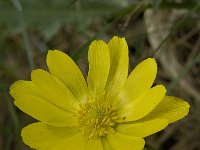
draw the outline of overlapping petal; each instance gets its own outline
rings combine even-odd
[[[10,88],[9,94],[10,93],[14,99],[16,99],[20,97],[27,96],[25,95],[30,95],[41,98],[45,100],[46,99],[44,95],[41,92],[35,85],[32,81],[19,80],[17,81],[13,84],[12,85]]]
[[[128,150],[142,150],[144,146],[145,143],[143,139],[141,138],[136,137],[123,134],[121,134],[117,132],[114,134],[109,134],[107,137],[108,141],[110,145],[111,149],[116,150],[123,150],[121,149]]]
[[[170,123],[174,122],[184,117],[188,114],[189,110],[189,106],[190,107],[188,103],[180,98],[172,96],[165,96],[163,100],[158,104],[156,108],[145,117],[145,119],[153,119],[158,118],[167,119],[169,122]]]
[[[152,120],[142,119],[140,120],[128,123],[122,124],[119,125],[116,130],[121,133],[126,134],[132,136],[139,137],[143,138],[155,133],[162,130],[168,125],[169,121],[166,119],[154,119]]]
[[[36,119],[50,125],[59,126],[70,126],[74,124],[75,118],[74,118],[72,113],[68,111],[66,111],[58,107],[54,104],[50,103],[46,98],[33,83],[32,81],[17,81],[12,85],[10,89],[10,93],[14,98],[15,99],[14,104],[20,109],[24,112]]]
[[[89,49],[88,53],[89,69],[87,80],[89,92],[91,96],[95,97],[96,96],[100,96],[106,92],[104,91],[108,76],[110,67],[110,61],[109,50],[108,46],[105,42],[101,41],[93,41],[90,46]]]
[[[78,108],[79,104],[77,100],[72,94],[66,85],[61,82],[60,80],[55,77],[54,77],[49,73],[48,72],[41,69],[38,69],[31,72],[31,78],[33,82],[39,89],[48,99],[51,102],[55,105],[64,109],[68,111],[76,111],[75,107],[76,108]]]
[[[84,150],[84,148],[87,143],[87,137],[85,136],[76,129],[75,128],[67,127],[62,127],[64,128],[59,127],[55,127],[46,125],[40,122],[39,123],[35,123],[30,125],[26,127],[22,130],[22,136],[24,143],[25,143],[31,147],[33,148],[45,150],[59,150],[63,149],[78,150]]]
[[[86,101],[87,95],[87,85],[83,76],[80,70],[73,60],[67,55],[61,51],[55,50],[54,51],[50,50],[51,51],[48,51],[47,59],[47,63],[50,73],[60,79],[70,90],[74,96],[76,98],[81,102]]]
[[[155,79],[157,71],[157,65],[155,60],[151,58],[150,58],[143,61],[138,65],[136,67],[131,73],[126,81],[126,82],[124,86],[120,92],[117,98],[118,99],[113,102],[119,102],[119,104],[122,108],[123,107],[132,103],[138,99],[143,97],[148,91],[151,87]]]
[[[101,138],[96,138],[94,139],[88,139],[87,143],[84,150],[104,150],[102,145]]]
[[[110,69],[108,78],[106,86],[106,94],[108,98],[112,100],[113,99],[115,98],[122,88],[127,78],[128,72],[128,47],[125,38],[121,38],[114,36],[110,41],[108,44],[110,57]]]
[[[122,120],[126,122],[128,121],[132,121],[140,119],[145,116],[155,108],[163,98],[165,95],[166,91],[165,87],[161,85],[157,85],[149,90],[144,96],[131,102],[131,101],[123,106],[119,111],[120,116],[124,119]]]

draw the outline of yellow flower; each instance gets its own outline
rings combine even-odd
[[[40,121],[29,125],[23,129],[21,134],[24,142],[31,147],[40,150],[123,150],[141,150],[144,146],[144,138],[163,129],[169,124],[182,118],[188,114],[189,108],[188,103],[179,98],[171,96],[166,96],[166,88],[162,85],[152,86],[156,76],[157,70],[157,65],[155,59],[149,58],[140,63],[128,76],[128,47],[125,38],[113,37],[108,44],[102,41],[93,41],[90,46],[88,52],[89,70],[86,82],[80,70],[70,57],[62,52],[57,50],[49,50],[47,57],[47,63],[50,73],[46,71],[39,69],[32,71],[31,76],[31,81],[18,81],[13,84],[10,89],[10,93],[15,100],[14,104],[25,113]]]

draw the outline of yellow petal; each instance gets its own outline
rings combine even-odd
[[[22,80],[14,83],[10,88],[10,94],[12,95],[15,100],[14,102],[16,106],[24,112],[33,117],[36,119],[51,125],[60,126],[69,126],[73,124],[74,124],[74,119],[73,114],[68,112],[69,111],[65,111],[51,103],[46,98],[38,89],[33,83],[32,81],[22,81]]]
[[[109,143],[113,150],[142,150],[144,146],[145,143],[143,139],[141,138],[131,136],[118,133],[114,133],[116,134],[110,134],[107,136],[108,140]]]
[[[15,100],[16,99],[20,97],[23,97],[25,95],[31,95],[37,97],[41,97],[39,98],[45,99],[45,97],[38,88],[34,85],[32,81],[19,80],[17,81],[10,87],[10,91],[9,92]]]
[[[169,124],[170,123],[174,122],[184,117],[188,114],[189,110],[189,104],[180,98],[172,96],[165,96],[163,100],[159,103],[155,109],[144,118],[149,119],[161,118],[169,120]]]
[[[47,60],[47,64],[50,71],[52,75],[56,76],[58,78],[64,83],[65,83],[75,97],[81,102],[81,101],[85,101],[87,97],[87,86],[84,78],[79,68],[69,56],[62,52],[57,50],[52,51],[51,49],[49,52],[48,50]]]
[[[75,111],[75,108],[78,108],[79,104],[79,103],[75,98],[67,87],[67,86],[63,84],[60,80],[53,76],[49,73],[41,69],[38,69],[31,72],[31,78],[33,82],[48,99],[51,103],[68,111]]]
[[[102,141],[103,149],[105,150],[112,150],[112,148],[109,142],[107,137],[102,137],[102,139],[101,137]]]
[[[92,96],[101,96],[104,92],[104,90],[108,76],[110,66],[110,62],[109,49],[107,45],[107,44],[102,41],[93,41],[90,46],[89,49],[88,53],[89,69],[87,80],[88,84],[89,91]]]
[[[62,150],[66,149],[75,150],[84,150],[84,146],[86,145],[87,139],[85,136],[76,129],[71,127],[55,127],[46,125],[40,122],[39,123],[35,123],[30,125],[26,127],[22,130],[22,136],[24,143],[28,145],[33,148],[37,149],[48,150]]]
[[[61,127],[71,126],[74,125],[75,119],[73,116],[73,114],[65,111],[40,98],[39,97],[35,97],[31,95],[25,95],[27,96],[20,97],[16,99],[15,99],[14,103],[19,109],[36,119],[50,125]]]
[[[116,130],[121,133],[134,136],[137,137],[139,137],[143,138],[155,133],[164,129],[168,124],[168,120],[166,119],[160,119],[148,120],[140,119],[142,120],[137,120],[139,121],[124,124],[120,124],[117,128]]]
[[[100,138],[96,138],[94,139],[89,139],[85,147],[85,150],[103,150],[102,143],[101,144],[101,139]]]
[[[118,96],[118,100],[123,104],[129,104],[144,96],[148,91],[151,87],[155,79],[157,71],[157,65],[155,60],[151,58],[149,58],[145,60],[138,65],[136,67],[131,73],[128,78],[126,82],[119,95]],[[116,101],[117,103],[117,100]]]
[[[123,119],[123,121],[127,122],[128,121],[132,121],[137,120],[145,116],[149,113],[158,105],[165,95],[166,91],[165,87],[161,85],[157,85],[149,90],[144,97],[141,98],[125,104],[120,110],[119,113]]]
[[[128,72],[128,47],[125,38],[121,38],[114,36],[110,41],[108,44],[110,57],[110,69],[107,83],[106,84],[106,95],[110,98],[108,99],[113,99],[119,92],[123,86],[127,78]]]
[[[79,133],[68,139],[64,141],[62,141],[51,146],[47,149],[44,150],[69,150],[67,149],[72,150],[87,150],[85,149],[88,139],[88,138],[81,133],[79,131]]]

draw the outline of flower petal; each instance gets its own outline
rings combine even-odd
[[[169,124],[170,123],[174,122],[184,117],[188,114],[189,110],[189,104],[180,98],[172,96],[165,96],[161,102],[157,105],[155,109],[146,116],[145,117],[146,119],[150,119],[161,118],[169,120]]]
[[[65,83],[75,97],[81,102],[81,101],[85,101],[87,97],[87,85],[83,76],[79,68],[78,67],[70,57],[64,53],[58,50],[49,50],[48,52],[47,59],[47,63],[50,73],[58,78],[64,83]]]
[[[106,95],[110,98],[108,99],[112,99],[117,96],[118,92],[119,93],[123,86],[127,78],[128,72],[128,47],[125,38],[120,38],[116,36],[114,36],[110,41],[108,44],[110,57],[110,69],[108,79],[106,85]]]
[[[165,95],[166,91],[165,87],[161,85],[158,85],[152,88],[147,92],[145,96],[132,102],[125,104],[119,111],[119,113],[125,122],[130,121],[134,121],[140,119],[145,116],[153,110],[159,103],[163,98]]]
[[[157,71],[157,65],[155,60],[151,58],[149,58],[143,61],[138,65],[136,67],[131,73],[128,78],[124,86],[118,96],[118,100],[124,105],[125,104],[129,104],[135,101],[139,98],[143,97],[148,91],[151,87],[155,79]],[[117,100],[116,100],[112,102],[117,102]]]
[[[102,140],[103,149],[106,150],[112,150],[112,148],[106,136],[101,138]]]
[[[24,128],[23,129],[21,134],[24,142],[25,143],[31,147],[36,149],[49,150],[62,150],[68,148],[66,149],[75,150],[84,150],[84,147],[87,141],[87,138],[81,133],[76,129],[72,127],[65,127],[65,128],[49,126],[44,124],[40,122],[36,123],[34,123]]]
[[[100,138],[96,138],[94,139],[89,139],[85,147],[85,150],[103,150],[102,143],[101,144],[101,139]]]
[[[85,147],[87,143],[87,139],[88,140],[86,136],[84,136],[80,131],[78,134],[74,135],[74,136],[67,139],[63,141],[61,141],[51,146],[44,150],[67,150],[65,149],[69,150],[67,149],[72,150],[85,150]]]
[[[48,101],[33,83],[32,81],[17,81],[12,85],[10,89],[10,93],[14,98],[15,99],[14,104],[20,109],[24,112],[36,119],[41,121],[50,125],[59,126],[69,126],[73,124],[74,124],[75,118],[74,118],[72,113],[64,110],[56,106]]]
[[[41,92],[34,84],[32,81],[19,80],[17,81],[12,85],[11,85],[9,93],[11,94],[14,99],[16,99],[20,97],[23,97],[24,95],[27,96],[25,95],[30,95],[44,99],[45,99],[45,97]]]
[[[110,62],[109,49],[106,43],[102,41],[93,41],[90,46],[89,49],[88,53],[89,69],[87,80],[88,84],[89,91],[92,97],[93,96],[101,96],[104,92],[104,90],[108,76],[110,66]]]
[[[139,137],[143,138],[155,133],[164,129],[168,124],[168,120],[166,119],[160,119],[148,120],[140,119],[142,120],[137,120],[139,121],[124,124],[120,124],[117,128],[116,130],[121,133],[134,136],[137,137]]]
[[[115,134],[108,134],[107,139],[108,137],[108,141],[110,145],[113,150],[123,150],[121,149],[128,150],[142,150],[144,146],[145,143],[143,139],[141,138],[131,136],[118,133],[117,131]]]
[[[53,76],[49,73],[48,72],[41,69],[38,69],[31,72],[31,78],[33,82],[48,99],[51,102],[55,105],[60,107],[66,110],[74,112],[76,107],[77,109],[79,105],[79,103],[75,98],[67,87],[67,86],[63,84],[60,80]]]

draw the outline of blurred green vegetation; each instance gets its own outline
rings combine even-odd
[[[167,86],[169,93],[186,99],[191,105],[191,113],[189,117],[171,126],[166,130],[148,138],[147,141],[153,146],[159,149],[167,150],[169,149],[196,150],[200,149],[198,142],[200,141],[200,124],[199,113],[200,105],[200,21],[200,2],[197,0],[181,0],[177,1],[173,0],[114,0],[106,1],[98,0],[21,0],[1,0],[0,3],[0,98],[0,149],[6,150],[28,149],[23,143],[20,136],[21,128],[32,122],[36,121],[22,112],[13,105],[13,101],[8,92],[11,84],[15,81],[21,79],[30,79],[30,73],[32,69],[39,68],[46,69],[45,59],[48,49],[60,49],[72,57],[79,65],[86,76],[87,70],[87,52],[88,46],[93,39],[101,39],[108,41],[113,35],[124,36],[128,42],[130,54],[130,71],[142,60],[148,57],[154,57],[158,60],[159,70],[156,82]],[[160,38],[153,35],[160,34]],[[152,14],[149,17],[150,10]],[[152,27],[154,29],[149,32]]]

